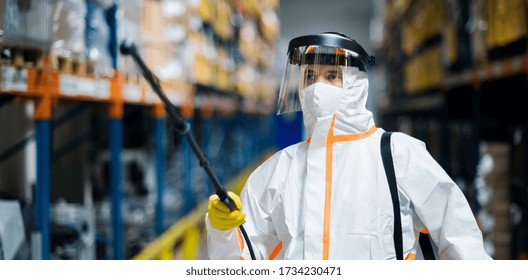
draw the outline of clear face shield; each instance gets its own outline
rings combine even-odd
[[[290,48],[286,65],[281,84],[279,93],[277,114],[300,111],[303,98],[303,93],[306,88],[317,83],[322,83],[343,89],[344,76],[351,72],[349,68],[353,67],[360,71],[366,71],[366,64],[364,59],[356,52],[340,47],[333,47],[318,45],[304,45]]]

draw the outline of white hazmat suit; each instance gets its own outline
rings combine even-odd
[[[308,140],[288,147],[275,154],[255,170],[249,178],[241,194],[242,210],[246,215],[244,226],[251,241],[257,259],[396,259],[393,237],[394,217],[390,192],[380,153],[380,140],[384,130],[375,126],[372,113],[365,108],[368,95],[368,83],[367,74],[356,67],[343,69],[343,90],[338,102],[333,101],[309,102],[301,95],[304,122],[309,136]],[[400,201],[404,259],[416,253],[418,232],[426,228],[437,247],[439,259],[490,259],[484,248],[481,234],[471,210],[461,190],[430,155],[423,142],[402,133],[393,133],[391,146]],[[206,224],[208,232],[208,250],[210,259],[251,259],[247,247],[238,228],[223,230],[214,229],[206,216]],[[317,96],[317,87],[314,92],[305,96]],[[318,97],[324,100],[325,94]]]

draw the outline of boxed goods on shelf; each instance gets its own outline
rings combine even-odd
[[[528,27],[527,20],[527,5],[526,1],[522,0],[498,1],[500,0],[486,0],[485,15],[487,24],[486,37],[486,47],[488,51],[488,59],[492,60],[505,58],[527,52]]]
[[[107,78],[112,77],[114,65],[113,65],[114,58],[113,58],[109,48],[110,44],[111,32],[109,24],[106,18],[106,11],[111,7],[106,4],[102,4],[102,1],[86,0],[87,5],[86,26],[86,59],[94,62],[93,67],[94,74],[99,77],[105,77]]]
[[[9,64],[19,68],[26,67],[37,67],[41,68],[43,66],[45,53],[49,51],[52,40],[52,0],[32,1],[5,0],[0,2],[0,49],[2,49],[2,59],[4,64]]]
[[[85,0],[53,0],[53,24],[52,43],[50,53],[62,59],[68,59],[78,61],[84,61],[86,45],[85,40],[86,24],[85,26],[86,11],[87,9]]]
[[[471,43],[469,30],[468,26],[472,23],[470,19],[470,1],[466,0],[462,1],[449,0],[444,2],[444,6],[446,18],[442,31],[443,43],[442,41],[443,63],[448,71],[455,72],[470,68],[472,64]]]
[[[493,218],[494,226],[491,234],[495,250],[495,259],[510,259],[511,230],[510,189],[509,169],[510,171],[510,146],[506,143],[501,143],[487,142],[483,147],[483,152],[488,155],[492,160],[492,164],[491,168],[484,177],[484,181],[491,191],[491,196],[485,208]]]
[[[213,29],[218,36],[223,40],[228,40],[232,38],[234,34],[234,29],[231,23],[231,19],[233,16],[233,12],[231,7],[226,0],[222,0],[220,1],[216,1],[214,12],[214,16],[212,22]]]
[[[444,12],[442,1],[440,0],[435,0],[433,1],[418,1],[404,19],[402,29],[402,50],[409,56],[423,48],[427,47],[431,40],[434,40],[440,36],[443,25]]]
[[[0,30],[2,30],[0,37],[0,45],[18,46],[21,47],[33,47],[48,50],[52,41],[52,0],[27,1],[9,0],[0,1]]]
[[[119,42],[122,42],[127,39],[133,40],[133,41],[141,50],[142,42],[141,31],[142,17],[143,19],[142,13],[138,12],[143,10],[143,0],[119,0],[118,5],[118,11],[116,15],[118,24],[117,27],[117,37]],[[128,82],[137,85],[139,79],[141,75],[132,58],[128,56],[118,56],[118,69],[125,77]]]
[[[441,62],[439,45],[428,49],[408,61],[404,68],[404,89],[410,96],[430,89],[438,89],[441,85],[443,77],[443,70]]]

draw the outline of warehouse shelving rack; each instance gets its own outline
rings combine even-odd
[[[151,102],[141,102],[126,99],[124,92],[125,86],[138,87],[134,85],[126,85],[120,73],[116,71],[113,77],[108,79],[83,78],[85,83],[92,83],[93,88],[98,88],[98,84],[107,89],[106,93],[98,91],[98,97],[82,94],[77,94],[71,91],[65,94],[59,90],[64,87],[61,83],[62,74],[43,67],[42,69],[17,67],[9,65],[2,65],[2,73],[9,72],[13,75],[3,75],[0,85],[0,99],[6,102],[34,102],[35,106],[34,118],[35,122],[35,134],[37,154],[37,180],[34,193],[36,230],[41,234],[41,245],[42,259],[49,259],[50,188],[51,145],[50,141],[52,130],[51,126],[53,107],[62,102],[79,102],[83,104],[92,104],[107,107],[109,131],[111,201],[112,209],[112,240],[123,240],[122,199],[122,160],[121,156],[123,139],[123,109],[127,104],[140,105],[151,109],[154,122],[154,145],[157,199],[156,204],[156,232],[159,236],[165,229],[165,217],[162,198],[166,184],[166,168],[167,122],[162,104],[157,101]],[[239,106],[236,101],[213,97],[207,102],[202,102],[201,107],[197,109],[201,112],[201,124],[203,133],[209,133],[213,125],[212,120],[212,114],[215,109],[214,99],[218,101],[223,109],[233,106]],[[255,158],[264,147],[258,147],[258,137],[254,138],[258,132],[254,129],[259,121],[254,118],[248,117],[246,122],[242,124],[248,133],[249,148],[247,152],[249,158]],[[184,141],[183,152],[185,166],[184,189],[190,193],[192,158],[190,147]],[[123,259],[123,242],[112,242],[113,259]],[[204,151],[208,153],[210,139],[204,134]],[[227,130],[233,127],[232,123],[219,124]],[[141,88],[139,90],[145,96],[149,89]],[[190,203],[186,211],[190,211],[195,203]],[[187,114],[187,119],[192,122],[192,115]],[[209,96],[214,89],[207,88]],[[75,78],[68,74],[67,79]],[[227,108],[232,111],[237,108]],[[243,116],[239,114],[238,119]]]
[[[405,76],[405,70],[411,60],[426,52],[439,47],[447,41],[446,33],[430,33],[419,41],[414,41],[414,47],[410,53],[405,51],[403,46],[405,25],[416,22],[425,5],[435,5],[440,2],[444,6],[448,1],[433,1],[410,0],[390,3],[392,9],[387,18],[387,40],[381,51],[388,64],[390,86],[388,99],[379,104],[384,128],[391,130],[403,130],[424,141],[433,155],[450,175],[459,182],[475,214],[482,206],[478,204],[475,186],[481,154],[480,148],[481,142],[504,143],[512,148],[516,139],[522,139],[516,160],[525,168],[518,179],[521,189],[515,194],[512,183],[503,186],[511,192],[511,198],[523,202],[524,220],[528,215],[528,189],[526,185],[528,181],[528,158],[522,147],[528,147],[528,122],[523,94],[528,86],[528,49],[526,38],[518,41],[525,51],[510,54],[503,50],[500,57],[491,55],[490,48],[485,51],[484,56],[461,57],[472,61],[468,64],[448,70],[446,52],[438,52],[442,64],[428,66],[439,67],[441,75],[437,82],[413,91],[409,87],[405,88],[403,80],[417,78]],[[502,253],[499,258],[521,258],[522,252],[528,251],[528,240],[522,236],[518,236],[523,247],[516,247],[512,240],[509,257]],[[460,1],[456,5],[469,4],[500,3],[491,1]],[[447,26],[445,17],[441,16],[443,32]],[[513,149],[508,164],[513,166]],[[422,22],[421,28],[429,25]],[[428,70],[423,70],[424,74],[429,74]],[[470,46],[477,43],[472,40]],[[442,13],[436,9],[437,15]],[[527,226],[526,219],[523,225]]]
[[[3,75],[0,87],[2,98],[9,99],[14,98],[18,99],[29,100],[35,103],[35,134],[37,153],[37,180],[35,190],[35,212],[36,230],[42,234],[42,259],[49,259],[49,247],[50,169],[51,129],[50,125],[53,107],[57,102],[69,101],[90,102],[103,104],[108,106],[109,131],[109,143],[111,155],[112,220],[113,240],[123,240],[121,209],[122,196],[121,191],[122,178],[121,169],[122,135],[123,123],[122,125],[123,107],[127,102],[123,97],[123,79],[117,71],[111,79],[97,79],[83,78],[86,82],[90,83],[97,89],[99,84],[108,90],[104,92],[98,91],[98,98],[88,95],[72,96],[72,91],[65,94],[59,90],[64,87],[61,83],[62,74],[50,70],[45,67],[41,69],[29,68],[19,68],[15,66],[2,65],[2,73],[10,73],[14,75]],[[158,103],[145,103],[143,105],[151,107],[155,121],[155,142],[157,193],[162,194],[164,187],[164,166],[165,128],[166,122],[162,105]],[[156,224],[159,232],[163,223],[163,209],[160,198],[157,202],[158,211]],[[119,242],[113,242],[114,259],[122,259],[123,246]],[[7,80],[12,77],[15,80]],[[65,78],[72,78],[70,75]]]
[[[0,97],[0,111],[3,104],[11,103],[18,104],[28,102],[34,103],[34,136],[36,144],[36,183],[33,195],[36,239],[31,241],[31,246],[38,245],[34,259],[50,259],[50,206],[53,148],[53,131],[58,125],[53,116],[55,106],[77,104],[66,115],[75,115],[77,110],[85,109],[92,106],[106,108],[108,139],[109,176],[111,215],[111,259],[126,259],[124,245],[125,227],[123,217],[123,160],[124,111],[127,106],[137,106],[150,110],[153,121],[153,142],[156,197],[155,208],[155,233],[160,236],[167,228],[167,215],[163,200],[168,183],[167,172],[170,164],[167,160],[167,153],[173,151],[169,148],[171,137],[163,106],[147,84],[130,80],[128,74],[118,71],[118,31],[117,26],[118,0],[104,12],[110,33],[109,51],[114,69],[112,77],[96,77],[92,75],[62,72],[53,64],[56,57],[48,56],[47,51],[39,50],[39,63],[26,63],[21,56],[8,63],[1,62]],[[205,154],[210,154],[215,144],[211,140],[215,130],[227,134],[238,130],[242,139],[228,139],[227,148],[234,154],[235,145],[241,145],[239,154],[234,158],[211,158],[212,164],[230,168],[229,172],[219,172],[219,178],[223,181],[230,179],[252,159],[257,158],[272,145],[273,136],[267,131],[259,131],[258,127],[270,128],[273,124],[269,114],[271,104],[264,104],[254,97],[244,97],[236,90],[219,89],[215,84],[190,84],[177,89],[161,82],[169,98],[191,124],[199,128],[200,138]],[[197,197],[191,185],[195,179],[191,171],[197,167],[188,145],[183,141],[180,148],[183,159],[182,184],[187,203],[183,208],[183,214],[192,210],[202,197]],[[229,39],[217,29],[213,18],[204,21],[203,30],[199,31],[212,38],[212,42],[222,48],[236,52],[237,63],[245,61],[235,36]],[[241,17],[249,16],[248,21],[260,20],[259,1],[224,1],[234,12],[243,11]],[[30,135],[6,151],[0,151],[0,162],[11,157],[33,139]],[[266,43],[272,43],[274,35],[263,26],[259,26]],[[203,193],[212,193],[212,186],[206,182]],[[278,1],[266,1],[266,4],[276,8]],[[68,122],[69,116],[60,116],[60,123]],[[91,1],[87,7],[90,14],[95,7]],[[200,9],[214,7],[200,2]],[[265,70],[261,60],[260,70]]]

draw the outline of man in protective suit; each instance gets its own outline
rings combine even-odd
[[[301,110],[309,139],[279,151],[255,170],[249,178],[240,196],[229,193],[240,210],[232,211],[215,195],[210,197],[208,211],[205,219],[208,232],[208,250],[210,259],[250,259],[248,247],[237,227],[243,223],[257,259],[397,259],[395,245],[395,216],[400,214],[403,259],[415,259],[419,233],[427,229],[438,250],[437,256],[441,259],[491,259],[484,249],[482,235],[466,199],[459,188],[427,151],[423,142],[402,133],[393,133],[390,148],[397,185],[399,213],[395,213],[380,149],[380,143],[384,130],[375,126],[372,114],[366,107],[369,84],[366,71],[367,65],[373,65],[374,61],[356,41],[342,34],[329,32],[317,35],[302,36],[291,40],[288,49],[288,59],[279,94],[278,114]]]

